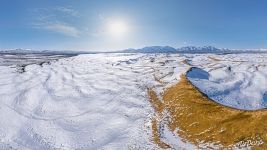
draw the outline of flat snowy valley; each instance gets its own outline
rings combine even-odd
[[[86,54],[70,57],[52,58],[46,61],[27,63],[29,59],[14,58],[8,55],[0,57],[0,149],[117,149],[158,149],[162,148],[153,139],[152,118],[156,116],[155,111],[148,95],[148,89],[153,89],[159,98],[164,91],[181,80],[181,75],[185,75],[190,82],[213,101],[224,106],[244,110],[255,110],[267,108],[267,54],[165,54],[150,54],[110,53],[101,54]],[[172,131],[162,124],[159,138],[172,148],[177,149],[181,148],[190,149],[198,147]]]

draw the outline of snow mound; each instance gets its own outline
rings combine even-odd
[[[267,68],[265,67],[258,67],[252,64],[248,63],[240,63],[242,64],[227,66],[222,66],[210,69],[209,71],[199,68],[193,68],[187,72],[187,77],[191,82],[194,85],[202,92],[210,98],[215,101],[223,105],[239,109],[252,110],[263,109],[267,107],[267,72],[266,74]]]

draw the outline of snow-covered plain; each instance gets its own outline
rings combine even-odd
[[[179,54],[170,56],[163,54],[94,54],[88,54],[62,59],[41,65],[35,64],[26,66],[23,73],[17,71],[16,66],[0,66],[0,149],[106,149],[151,149],[157,146],[151,141],[150,118],[153,114],[153,110],[150,104],[147,92],[147,87],[153,87],[161,91],[170,81],[179,79],[179,72],[183,72],[187,69],[186,65],[179,63],[184,59]],[[165,83],[160,83],[154,78],[161,78]]]
[[[111,54],[88,54],[62,59],[48,63],[27,65],[24,72],[18,72],[16,65],[0,65],[0,149],[158,149],[157,145],[152,141],[151,121],[154,111],[149,101],[147,89],[152,88],[160,94],[166,88],[178,82],[181,74],[185,73],[191,67],[199,67],[187,75],[190,81],[214,100],[224,105],[244,109],[256,109],[266,107],[267,76],[265,63],[267,55],[263,54],[233,54],[227,55],[205,54]],[[166,134],[162,136],[164,142],[177,147],[187,148],[189,145],[182,142],[178,135],[173,135],[165,130]],[[177,145],[176,140],[181,144]]]

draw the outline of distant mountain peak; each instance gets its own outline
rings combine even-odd
[[[221,49],[211,46],[204,46],[200,47],[192,46],[185,46],[187,47],[183,47],[176,49],[179,51],[197,51],[195,52],[199,51],[198,52],[202,51],[205,52],[203,51],[212,52],[216,52],[221,51]]]
[[[170,46],[149,46],[138,49],[127,49],[120,52],[137,53],[169,53],[186,52],[219,52],[222,50],[217,48],[216,47],[210,46],[197,47],[195,46],[189,46],[178,48],[174,48]]]

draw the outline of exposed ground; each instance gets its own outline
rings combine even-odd
[[[240,110],[226,107],[211,100],[201,93],[188,81],[184,75],[183,75],[178,83],[164,91],[162,95],[162,101],[160,101],[153,90],[149,90],[150,99],[157,113],[157,114],[153,120],[153,129],[154,141],[162,148],[169,148],[170,146],[159,139],[160,136],[158,131],[158,127],[162,121],[168,117],[168,121],[167,124],[171,131],[177,133],[183,140],[191,143],[202,149],[218,147],[216,148],[243,148],[248,146],[237,145],[240,143],[245,143],[250,141],[256,145],[252,145],[253,148],[262,148],[266,147],[267,137],[266,131],[267,129],[267,110],[250,111]],[[167,116],[165,112],[169,112]]]

